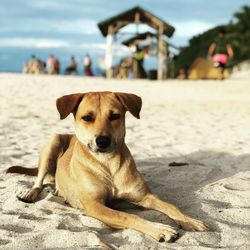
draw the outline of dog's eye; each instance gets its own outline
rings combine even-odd
[[[112,121],[120,119],[120,114],[112,114],[114,113],[110,114],[109,119],[111,121]]]
[[[89,115],[82,116],[82,119],[87,122],[89,122],[93,121],[93,117],[90,115]]]

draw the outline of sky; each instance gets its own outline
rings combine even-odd
[[[17,70],[21,68],[20,63],[33,53],[37,53],[41,57],[46,57],[51,51],[62,57],[61,60],[66,63],[70,54],[77,54],[79,58],[87,52],[95,56],[104,54],[105,43],[105,39],[101,34],[97,26],[98,22],[106,19],[132,7],[138,5],[164,20],[166,22],[175,27],[176,30],[173,36],[169,41],[176,46],[184,46],[188,44],[189,39],[193,36],[201,33],[217,25],[227,24],[232,19],[233,13],[245,5],[250,5],[250,0],[172,0],[127,0],[125,1],[113,0],[7,0],[0,0],[0,71]],[[135,30],[135,27],[130,25],[124,29],[131,31]],[[142,32],[148,29],[142,25],[139,30]],[[117,53],[123,50],[120,46]]]

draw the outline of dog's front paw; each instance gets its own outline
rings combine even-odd
[[[24,202],[31,203],[35,202],[35,200],[36,200],[38,196],[41,191],[41,188],[30,188],[32,189],[27,189],[18,193],[16,196],[18,199]]]
[[[200,231],[200,232],[204,231],[208,231],[208,226],[206,225],[201,221],[194,219],[190,217],[186,217],[186,220],[184,221],[179,221],[178,223],[184,230],[189,231]]]
[[[150,235],[156,240],[160,242],[172,242],[176,240],[178,236],[178,235],[177,231],[173,228],[169,226],[163,224],[157,223],[153,223],[155,224],[153,230]]]

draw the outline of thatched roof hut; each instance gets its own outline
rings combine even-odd
[[[158,69],[157,71],[158,79],[165,79],[167,70],[167,61],[166,44],[163,38],[164,35],[171,37],[175,31],[174,27],[170,25],[164,21],[160,18],[154,15],[148,11],[138,6],[135,7],[107,19],[98,23],[98,26],[103,36],[107,37],[106,56],[107,77],[109,78],[112,77],[112,65],[113,61],[112,54],[112,47],[115,34],[122,28],[129,24],[146,24],[151,27],[155,29],[157,33],[158,43],[158,51],[157,55],[158,59]]]
[[[137,24],[141,23],[146,24],[153,28],[157,30],[162,29],[162,33],[167,36],[170,37],[172,36],[175,30],[173,26],[170,25],[158,17],[138,6],[135,7],[107,19],[98,23],[98,26],[102,33],[105,38],[109,33],[109,27],[113,25],[113,33],[115,33],[120,29],[129,24],[133,23]]]

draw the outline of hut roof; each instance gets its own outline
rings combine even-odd
[[[134,45],[139,41],[143,41],[144,40],[148,37],[156,37],[157,39],[157,34],[150,32],[146,32],[144,33],[140,33],[122,42],[122,44],[129,47],[129,46]],[[168,41],[163,40],[163,42],[167,43],[169,46],[177,50],[181,49],[175,46],[171,43]]]
[[[135,7],[116,15],[98,23],[98,26],[104,36],[107,36],[109,26],[112,25],[113,27],[113,32],[115,33],[120,29],[125,26],[131,23],[143,23],[148,25],[152,27],[157,30],[161,28],[163,29],[163,34],[168,35],[166,36],[171,37],[173,35],[175,28],[164,21],[151,13],[142,8],[138,6]]]
[[[134,36],[122,42],[123,45],[128,46],[132,45],[136,43],[138,41],[144,40],[149,37],[154,37],[157,35],[151,32],[144,32],[146,33],[141,33]]]

